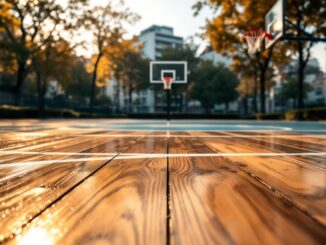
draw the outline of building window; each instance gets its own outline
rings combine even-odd
[[[317,87],[315,91],[316,95],[322,95],[322,89],[319,87]]]

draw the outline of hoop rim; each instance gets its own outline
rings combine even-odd
[[[174,80],[174,78],[169,76],[166,76],[164,77],[163,78],[164,89],[166,90],[171,90],[172,84]]]
[[[251,29],[244,32],[244,37],[247,38],[259,38],[264,39],[262,38],[267,38],[271,40],[272,40],[273,37],[272,34],[267,32],[262,29]]]

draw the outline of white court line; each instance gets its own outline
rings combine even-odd
[[[31,152],[21,151],[0,151],[1,152],[6,154],[29,155],[58,155],[67,156],[65,155],[72,156],[113,156],[119,154],[119,156],[155,156],[166,157],[191,156],[189,157],[198,156],[253,156],[267,156],[290,155],[299,155],[297,156],[303,155],[301,156],[310,155],[322,155],[326,154],[326,152],[312,152],[290,153],[198,153],[194,154],[190,153],[186,154],[170,154],[150,153],[152,154],[144,153],[120,153],[120,154],[116,152],[102,153],[82,152],[41,152],[33,151],[35,152],[29,151]]]
[[[83,152],[46,152],[28,151],[30,152],[24,151],[3,151],[1,150],[0,152],[5,154],[9,154],[26,155],[60,155],[64,156],[68,155],[69,156],[73,155],[78,156],[92,156],[90,155],[99,156],[110,156],[118,154],[119,153],[95,153],[87,152],[89,153]],[[0,160],[1,162],[1,158]]]
[[[272,157],[281,156],[326,156],[326,152],[311,152],[307,153],[220,153],[186,154],[146,154],[122,153],[114,159],[120,160],[127,159],[131,160],[132,159],[144,159],[165,158],[188,157],[233,157],[256,156],[268,156]],[[5,164],[0,164],[0,169],[4,168],[23,167],[39,165],[45,165],[67,163],[72,163],[94,161],[111,160],[115,156],[112,152],[107,154],[111,154],[110,157],[103,157],[87,158],[75,159],[53,160],[34,161],[26,162],[20,162]]]
[[[271,138],[269,137],[278,138],[299,137],[316,137],[316,138],[320,137],[324,138],[326,135],[301,135],[297,134],[289,135],[236,135],[232,136],[228,135],[172,135],[170,134],[169,133],[170,137],[191,138],[196,138],[194,137],[203,138],[255,138]],[[66,135],[52,135],[54,136],[58,136],[58,137],[62,136],[71,137],[124,137],[128,138],[137,137],[151,137],[156,138],[167,137],[167,134],[155,135],[148,135],[144,134],[140,135],[135,135],[115,134],[100,134],[96,135],[90,134],[73,134],[69,135],[64,134]]]

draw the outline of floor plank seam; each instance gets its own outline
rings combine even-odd
[[[0,239],[0,244],[6,243],[13,239],[20,234],[23,230],[25,228],[38,217],[43,214],[46,210],[61,200],[71,192],[91,177],[98,172],[108,165],[111,162],[118,157],[120,153],[118,153],[118,154],[114,156],[109,160],[96,169],[86,177],[77,182],[76,184],[71,187],[65,192],[57,198],[47,205],[41,210],[27,221],[26,222],[26,223],[21,226],[20,232],[16,233],[13,232],[12,234],[8,236],[1,240]],[[145,137],[140,137],[140,138],[136,140],[136,141],[121,152],[122,153],[126,151],[136,144],[142,139]]]
[[[166,219],[166,245],[170,245],[171,241],[171,202],[170,183],[170,168],[169,161],[170,161],[168,156],[169,154],[169,135],[168,133],[166,137],[167,139],[167,158],[166,156],[167,162],[167,168],[166,191],[166,210],[167,214]]]

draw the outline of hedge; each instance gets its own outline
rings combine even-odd
[[[102,119],[106,118],[117,119],[128,118],[128,115],[124,114],[110,114],[94,113],[93,114],[86,112],[81,112],[80,114],[80,118],[97,118],[99,119],[104,118]]]
[[[40,117],[38,109],[33,107],[20,107],[4,105],[0,107],[0,118],[8,118],[12,119],[25,118],[36,118]],[[67,109],[47,109],[42,116],[42,117],[49,118],[79,118],[81,114],[73,110]]]
[[[263,114],[259,113],[255,115],[257,120],[283,120],[284,118],[284,114],[282,113],[273,113]]]
[[[321,107],[319,108],[312,108],[304,109],[292,110],[285,113],[285,119],[288,120],[326,120],[326,107]]]
[[[171,119],[241,119],[240,115],[236,114],[200,114],[182,113],[173,113],[170,115]],[[137,119],[165,119],[166,117],[166,113],[131,113],[133,114],[128,114],[128,118]]]
[[[171,119],[244,119],[273,120],[326,120],[326,107],[321,107],[319,108],[310,108],[299,110],[292,110],[285,113],[277,113],[261,114],[241,116],[237,114],[202,114],[180,113],[171,113]],[[42,116],[44,118],[120,118],[143,119],[166,119],[166,113],[142,113],[120,114],[112,114],[96,113],[92,114],[85,112],[79,112],[69,109],[47,109]],[[21,118],[39,118],[39,112],[37,108],[31,107],[19,107],[4,105],[0,106],[0,118],[16,119]]]

